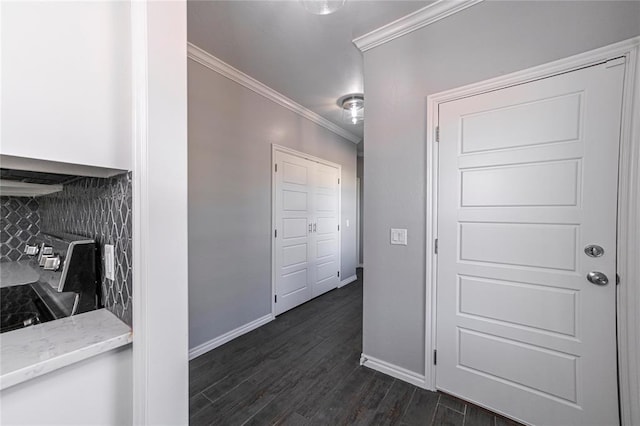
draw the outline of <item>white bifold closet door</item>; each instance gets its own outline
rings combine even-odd
[[[618,401],[616,355],[616,229],[618,161],[624,63],[621,58],[594,66],[535,81],[441,104],[439,108],[440,141],[439,146],[437,323],[437,353],[436,382],[438,388],[532,425],[618,425]]]
[[[275,291],[274,298],[275,314],[278,315],[328,291],[337,287],[339,282],[339,168],[280,151],[275,151],[275,195],[274,199],[275,225],[274,235],[275,241]]]

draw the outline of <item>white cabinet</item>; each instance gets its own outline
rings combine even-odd
[[[131,129],[130,2],[1,2],[1,50],[2,54],[1,97],[1,126],[0,155],[10,156],[127,170],[131,169]]]

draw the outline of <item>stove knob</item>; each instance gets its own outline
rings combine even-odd
[[[32,256],[37,255],[39,251],[39,247],[36,245],[32,246],[27,244],[25,247],[24,252],[26,254]]]
[[[49,257],[45,257],[44,268],[45,270],[49,270],[56,271],[60,268],[61,261],[59,256],[51,256]]]
[[[41,267],[45,265],[46,258],[52,256],[53,256],[53,248],[52,246],[48,246],[44,243],[43,242],[40,248],[40,254],[38,258],[38,262]]]

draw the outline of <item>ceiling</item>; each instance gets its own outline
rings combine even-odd
[[[337,99],[349,93],[363,92],[363,61],[361,52],[353,45],[352,40],[427,5],[431,1],[380,0],[376,1],[350,0],[338,11],[329,15],[319,16],[308,13],[297,0],[269,0],[249,1],[227,0],[204,1],[188,0],[188,40],[192,43],[296,102],[348,131],[362,138],[363,126],[343,122]],[[365,93],[365,120],[366,116],[366,97]]]

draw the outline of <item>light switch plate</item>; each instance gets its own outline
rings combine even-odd
[[[111,280],[115,280],[115,275],[114,252],[114,246],[107,243],[104,247],[105,271],[106,278]]]
[[[391,236],[390,243],[393,245],[407,245],[407,229],[401,229],[391,228]]]

